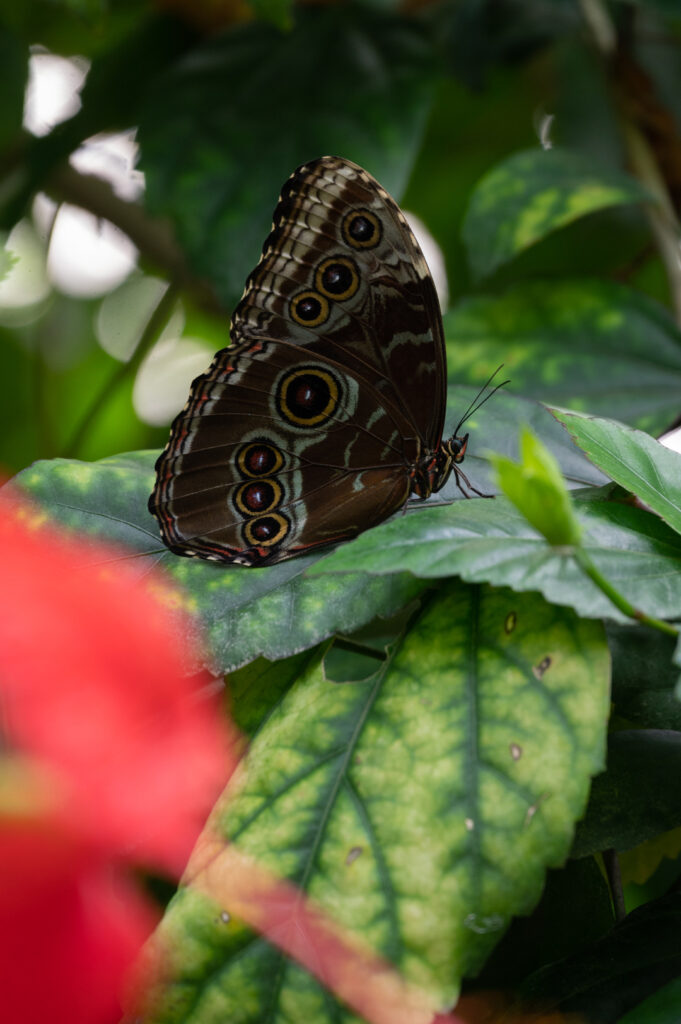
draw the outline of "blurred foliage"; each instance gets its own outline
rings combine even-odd
[[[524,665],[527,692],[541,692],[559,721],[554,734],[583,765],[566,813],[553,819],[527,875],[515,860],[509,875],[523,891],[503,895],[504,919],[482,910],[468,929],[477,950],[432,969],[444,999],[500,938],[478,984],[510,987],[599,1021],[615,1021],[679,975],[678,850],[659,840],[681,822],[675,776],[680,720],[672,637],[625,621],[564,550],[551,549],[505,501],[465,502],[392,521],[334,552],[239,574],[162,551],[146,507],[155,453],[184,401],[191,379],[228,340],[228,318],[262,246],[281,184],[297,165],[326,151],[356,160],[374,174],[430,230],[446,261],[450,306],[445,312],[451,429],[471,394],[502,361],[512,384],[473,417],[467,465],[477,486],[490,487],[486,448],[515,457],[519,425],[529,422],[554,454],[571,487],[583,487],[574,504],[593,562],[651,617],[680,619],[678,459],[663,458],[655,441],[594,421],[570,421],[579,444],[621,487],[608,486],[537,399],[658,433],[681,419],[681,271],[678,254],[681,201],[681,10],[677,0],[452,0],[411,4],[380,0],[318,4],[268,0],[0,0],[0,228],[11,238],[0,263],[0,464],[64,524],[128,544],[140,570],[160,560],[187,592],[207,637],[204,657],[217,672],[236,668],[232,690],[237,719],[265,737],[253,762],[280,728],[296,735],[294,709],[344,678],[389,700],[369,665],[379,657],[410,708],[389,727],[367,704],[379,770],[405,771],[395,751],[421,713],[433,734],[448,719],[417,708],[403,664],[411,645],[421,659],[459,656],[473,666],[478,649],[456,616],[450,632],[430,630],[439,608],[504,607],[547,655]],[[40,136],[21,127],[30,68],[45,54],[80,59],[86,80],[68,118]],[[218,993],[216,949],[236,972],[244,948],[248,985],[263,999],[258,963],[272,973],[272,954],[239,933],[215,938],[197,910],[178,900],[168,918],[184,942],[201,936],[208,1001]],[[68,206],[88,212],[94,239],[107,221],[137,252],[120,273],[85,289],[83,267],[68,267],[85,243],[62,241],[62,214]],[[573,669],[572,686],[598,704],[591,735],[575,739],[579,715],[552,693],[544,659],[569,659],[579,630],[587,636],[593,663]],[[646,862],[627,906],[646,905],[614,926],[607,885],[592,855],[610,845]],[[565,857],[606,737],[605,685],[608,648],[614,664],[609,768],[597,783],[566,867],[550,871],[542,901],[501,938],[509,916],[536,903],[545,871]],[[341,719],[363,721],[362,698],[345,683],[333,695],[339,721],[325,725],[349,765],[353,749]],[[310,787],[308,811],[320,845],[347,811]],[[425,829],[442,838],[455,779],[443,773],[415,799],[442,801]],[[394,847],[376,832],[373,859],[353,860],[355,873],[375,870],[383,889],[405,866],[388,863]],[[398,940],[401,895],[381,913],[391,917],[383,950],[409,973],[409,958]],[[465,785],[487,783],[480,814],[488,824],[496,808],[486,764],[473,752]],[[506,798],[544,778],[522,779],[523,761],[499,768]],[[101,165],[108,133],[135,130],[138,152],[112,150]],[[504,853],[510,859],[529,835],[523,815],[510,823]],[[447,935],[447,902],[422,902],[435,934]],[[508,640],[511,629],[488,635],[520,659],[527,636]],[[543,815],[555,815],[568,783],[553,764],[561,798],[536,801]],[[286,998],[313,998],[306,982],[291,969]],[[467,677],[430,674],[431,696],[451,711],[438,687]],[[314,1021],[349,1019],[333,1002],[324,1001]],[[474,708],[469,723],[492,729],[495,713]],[[39,240],[24,248],[19,223],[33,223]],[[320,741],[314,721],[290,749]],[[335,659],[323,646],[340,633],[348,644]],[[408,783],[385,780],[395,807]],[[165,1020],[187,1020],[182,1002]],[[595,619],[608,618],[607,643]]]

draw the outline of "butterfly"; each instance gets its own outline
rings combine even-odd
[[[231,345],[216,354],[208,371],[194,380],[186,406],[173,422],[168,442],[156,464],[156,483],[148,504],[167,547],[178,554],[249,566],[270,565],[353,537],[404,507],[411,494],[423,499],[442,488],[453,472],[474,490],[458,468],[466,453],[468,434],[443,439],[446,398],[446,360],[442,321],[436,291],[423,254],[398,205],[370,174],[349,160],[327,156],[300,166],[284,184],[259,264],[247,279],[245,291],[231,319]]]

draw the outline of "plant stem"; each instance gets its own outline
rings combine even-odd
[[[602,851],[603,864],[607,875],[616,922],[621,922],[626,916],[626,909],[622,884],[621,872],[616,850],[612,848]]]
[[[622,595],[614,587],[600,572],[593,563],[582,547],[576,547],[573,553],[578,564],[582,570],[609,599],[615,606],[626,615],[644,624],[670,635],[679,637],[679,629],[667,622],[648,615],[633,605]]]
[[[151,315],[143,331],[139,341],[130,359],[118,366],[93,399],[71,437],[63,449],[61,457],[72,458],[78,452],[93,423],[124,381],[136,372],[145,356],[157,339],[171,314],[179,293],[177,286],[171,282]]]

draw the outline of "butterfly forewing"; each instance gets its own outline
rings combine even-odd
[[[403,507],[412,489],[421,495],[435,471],[445,412],[445,353],[438,301],[424,258],[398,206],[372,177],[356,165],[336,157],[325,157],[299,168],[284,186],[260,263],[250,276],[231,324],[232,346],[217,353],[208,372],[195,380],[186,406],[174,422],[168,443],[157,463],[157,482],[149,503],[165,543],[176,553],[250,565],[272,564],[324,544],[352,537]]]
[[[437,296],[425,259],[397,204],[369,174],[355,164],[333,157],[324,157],[297,170],[286,183],[274,215],[273,230],[265,244],[262,260],[250,277],[244,295],[232,319],[233,339],[249,336],[284,337],[346,364],[368,379],[380,393],[404,410],[425,448],[434,449],[441,438],[446,404],[446,375],[442,323]]]

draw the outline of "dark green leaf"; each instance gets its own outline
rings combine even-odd
[[[238,728],[249,735],[255,733],[272,709],[303,672],[314,655],[309,651],[305,651],[274,662],[260,656],[242,668],[229,673],[227,680],[228,706],[231,717]]]
[[[578,824],[572,856],[583,856],[611,848],[620,851],[627,850],[655,836],[681,825],[681,802],[679,798],[679,779],[681,775],[681,733],[670,730],[623,730],[610,735],[608,745],[607,771],[594,780],[585,818]]]
[[[538,899],[547,866],[562,863],[588,790],[589,776],[601,766],[608,705],[608,658],[600,627],[532,596],[517,597],[505,592],[451,584],[438,593],[372,677],[360,683],[331,684],[317,664],[288,691],[251,744],[245,766],[217,808],[210,825],[248,856],[290,878],[345,927],[392,962],[443,1009],[455,999],[460,975],[477,969],[515,914],[528,912]],[[172,936],[177,971],[149,1021],[182,1021],[188,1006],[219,1005],[222,1018],[260,1024],[266,1012],[286,1012],[291,1020],[320,1024],[346,1019],[313,980],[235,922],[225,924],[215,906],[188,888],[179,894],[160,929],[159,937]]]
[[[485,581],[523,591],[539,591],[550,601],[572,607],[581,615],[623,621],[622,615],[580,569],[570,550],[550,547],[505,498],[458,501],[447,507],[425,509],[404,517],[395,518],[363,534],[350,543],[341,546],[309,570],[310,575],[338,572],[392,573],[408,571],[425,579],[457,575],[471,582]],[[583,530],[583,543],[592,562],[625,597],[648,614],[663,618],[678,614],[681,603],[681,539],[656,517],[642,510],[603,500],[575,499],[575,509]]]
[[[681,455],[642,432],[612,421],[571,413],[554,412],[555,417],[564,424],[573,439],[593,463],[613,480],[640,499],[644,504],[668,523],[677,533],[681,533]]]
[[[621,1024],[622,1015],[669,981],[681,975],[681,894],[673,893],[633,911],[605,937],[590,947],[533,975],[524,987],[529,998],[544,1005],[583,1015],[590,1024]],[[665,1024],[675,1024],[676,1017],[665,1019]]]
[[[172,73],[160,80],[142,118],[140,137],[150,210],[171,216],[188,257],[197,272],[214,283],[227,308],[240,296],[246,276],[256,263],[271,223],[271,216],[283,182],[299,164],[326,153],[350,157],[373,172],[390,191],[400,194],[408,177],[430,103],[434,68],[433,51],[415,20],[337,5],[297,9],[295,29],[285,34],[261,23],[238,27],[196,49]]]
[[[465,300],[445,317],[449,380],[479,385],[502,362],[505,374],[510,377],[512,390],[547,402],[613,418],[651,430],[661,430],[678,414],[681,389],[681,333],[666,309],[648,297],[616,283],[599,280],[552,281],[518,285],[497,296],[481,296]]]
[[[27,44],[10,30],[0,16],[0,147],[9,147],[21,130],[24,105],[24,96],[27,82],[29,53]]]
[[[649,201],[652,197],[635,179],[606,167],[596,168],[591,160],[579,153],[558,149],[545,150],[538,147],[510,156],[486,174],[473,192],[462,229],[472,271],[476,278],[484,277],[548,234],[578,218],[610,206]]]
[[[175,556],[161,544],[155,521],[146,506],[154,481],[153,465],[158,452],[138,452],[89,463],[60,459],[36,463],[15,478],[18,486],[48,511],[49,515],[84,538],[90,536],[122,545],[127,551],[120,556],[136,564],[142,578],[153,565],[162,567],[185,594],[183,599],[196,614],[208,645],[205,654],[213,671],[227,671],[262,655],[275,660],[313,646],[335,632],[350,632],[379,615],[391,615],[423,590],[426,583],[406,574],[382,579],[359,573],[344,579],[330,575],[323,581],[304,578],[304,572],[319,556],[308,556],[263,569],[252,569]],[[87,545],[83,546],[83,559],[89,559]]]
[[[477,488],[488,494],[497,491],[488,457],[490,452],[501,454],[515,460],[519,459],[519,441],[521,430],[527,427],[548,447],[557,460],[568,486],[572,488],[599,486],[607,482],[607,478],[596,468],[570,440],[565,431],[543,405],[499,391],[472,417],[465,421],[465,431],[470,433],[463,470]],[[461,431],[459,422],[477,392],[467,388],[449,387],[448,392],[448,408],[444,436]],[[446,487],[434,498],[434,502],[462,497],[453,474]],[[420,502],[414,506],[421,509]]]
[[[613,700],[615,713],[624,719],[647,728],[681,730],[681,703],[675,695],[674,691],[680,668],[672,663],[676,641],[660,631],[640,625],[630,626],[608,623],[606,629],[613,662]]]
[[[290,29],[292,21],[292,0],[246,0],[258,18],[270,22],[281,29]]]
[[[678,1015],[678,1010],[681,1005],[681,976],[671,981],[645,1000],[624,1016],[620,1018],[619,1024],[672,1024]]]
[[[541,900],[530,916],[515,919],[476,980],[476,989],[512,987],[523,977],[545,965],[569,955],[593,942],[609,931],[613,924],[613,915],[610,894],[606,880],[595,858],[570,859],[562,869],[549,871]]]

